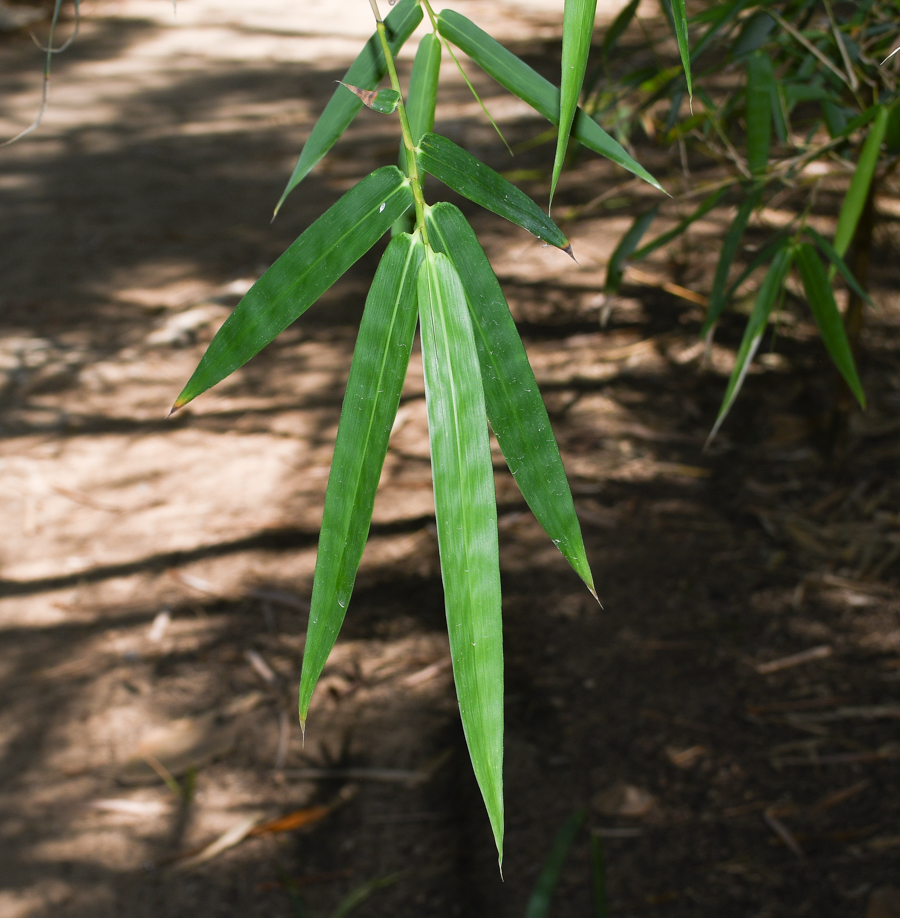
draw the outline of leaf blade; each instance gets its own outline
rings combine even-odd
[[[707,445],[713,440],[729,412],[742,386],[750,364],[758,348],[773,308],[781,293],[783,282],[790,267],[793,252],[789,244],[779,250],[775,256],[758,293],[737,354],[735,366],[729,380],[720,410],[712,430],[707,440]]]
[[[470,200],[507,219],[548,243],[572,255],[568,240],[557,226],[538,206],[531,198],[492,169],[447,138],[430,132],[422,138],[417,149],[418,162],[424,170]]]
[[[865,397],[841,315],[837,307],[827,273],[811,244],[803,241],[796,249],[796,261],[809,305],[820,331],[822,339],[833,361],[862,408],[865,408]]]
[[[690,52],[687,19],[685,5],[685,0],[671,0],[671,7],[674,29],[685,76],[689,98],[692,98],[692,86]]]
[[[844,257],[855,232],[869,192],[877,163],[881,145],[887,126],[889,111],[885,106],[877,106],[877,112],[863,147],[840,211],[833,246],[838,255]]]
[[[360,257],[380,238],[393,222],[414,204],[409,182],[395,166],[386,166],[370,174],[344,195],[303,233],[251,288],[219,330],[174,405],[175,411],[216,384],[249,360],[303,313]]]
[[[465,17],[451,10],[443,10],[438,17],[438,29],[441,35],[465,52],[470,58],[506,89],[527,103],[545,118],[555,125],[559,123],[560,91],[523,61]],[[665,193],[658,181],[638,163],[584,111],[579,108],[576,112],[572,128],[572,136],[590,149],[604,156]]]
[[[475,338],[488,418],[502,452],[524,498],[542,527],[593,595],[597,596],[564,466],[538,386],[502,290],[475,233],[459,209],[448,203],[440,203],[426,211],[429,239],[434,247],[451,258],[463,284]]]
[[[722,313],[727,301],[725,292],[729,271],[737,254],[742,238],[750,217],[758,205],[763,191],[762,186],[756,186],[744,199],[724,238],[713,281],[707,315],[700,332],[700,337],[704,337]]]
[[[503,848],[503,655],[498,543],[493,478],[483,392],[465,294],[456,271],[446,256],[429,249],[419,275],[418,296],[438,538],[453,669],[463,728],[473,767],[489,816],[499,857]]]
[[[747,155],[750,171],[754,176],[765,172],[768,163],[772,126],[772,96],[774,85],[774,77],[771,58],[763,52],[755,52],[749,57],[747,75],[746,105],[747,139]]]
[[[624,264],[637,248],[641,240],[657,215],[659,209],[658,205],[646,212],[636,217],[632,225],[622,237],[609,259],[604,287],[604,292],[612,294],[617,292],[624,276]]]
[[[338,86],[313,128],[301,151],[298,161],[274,211],[276,215],[290,193],[309,173],[328,152],[348,127],[362,107],[362,102],[351,93]],[[374,33],[340,81],[367,90],[375,89],[388,70],[378,35]],[[390,49],[395,56],[423,19],[423,12],[416,0],[400,0],[384,21]]]
[[[396,235],[388,246],[376,272],[364,310],[344,398],[327,489],[312,591],[310,614],[299,689],[299,707],[301,726],[305,723],[314,688],[337,637],[347,609],[370,526],[374,500],[409,361],[418,313],[416,296],[418,271],[425,254],[420,236]]]
[[[553,844],[536,882],[526,908],[525,918],[545,918],[549,915],[551,899],[559,880],[569,850],[585,818],[584,811],[578,811],[571,816],[561,828]]]
[[[584,79],[596,13],[596,0],[565,0],[563,25],[560,94],[560,108],[557,144],[551,181],[550,196],[551,204],[564,161]]]

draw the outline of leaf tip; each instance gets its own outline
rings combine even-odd
[[[562,250],[567,254],[577,263],[577,259],[575,258],[571,244],[569,242]]]

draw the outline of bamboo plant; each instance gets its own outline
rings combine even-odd
[[[219,330],[174,405],[177,410],[239,368],[307,310],[358,259],[384,235],[392,232],[368,294],[350,369],[325,500],[299,693],[299,715],[304,731],[314,688],[344,621],[370,525],[374,499],[418,324],[421,340],[439,551],[453,670],[463,729],[501,860],[504,828],[502,781],[503,737],[503,655],[497,517],[488,423],[525,498],[544,529],[595,598],[596,592],[559,450],[522,343],[491,265],[463,213],[449,202],[427,203],[422,188],[425,173],[560,250],[562,258],[573,253],[567,237],[537,203],[479,160],[433,129],[441,57],[461,50],[495,80],[561,129],[552,181],[555,185],[570,136],[661,190],[655,179],[577,105],[594,21],[595,1],[566,0],[561,90],[557,88],[467,18],[448,9],[436,14],[427,0],[400,0],[383,21],[375,1],[370,0],[377,29],[347,72],[312,131],[275,212],[336,142],[363,107],[397,119],[401,140],[400,165],[385,165],[368,175],[316,220],[258,280]],[[405,96],[393,58],[427,15],[430,30],[419,42]],[[378,88],[387,75],[390,88]]]

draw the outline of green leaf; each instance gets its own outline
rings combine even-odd
[[[614,294],[619,290],[624,273],[624,264],[633,253],[658,213],[659,204],[649,211],[637,217],[630,228],[623,236],[609,260],[604,288],[605,293]]]
[[[397,218],[413,205],[413,196],[409,181],[395,166],[386,166],[370,174],[344,195],[303,233],[251,288],[219,330],[184,389],[175,401],[173,410],[177,410],[242,366],[304,312],[372,246]]]
[[[584,820],[585,812],[579,811],[572,815],[563,826],[555,839],[549,855],[542,869],[526,908],[525,918],[545,918],[549,915],[551,899],[559,880],[569,850]]]
[[[787,228],[783,227],[759,250],[731,284],[725,294],[724,299],[726,303],[733,297],[745,280],[761,266],[772,259],[785,244],[789,236]],[[709,329],[704,325],[705,332]]]
[[[887,124],[889,111],[885,106],[877,106],[877,113],[863,147],[848,190],[840,211],[833,246],[838,255],[844,256],[856,230],[872,182]]]
[[[594,918],[608,918],[606,887],[606,878],[605,861],[601,837],[592,831],[590,848],[591,882],[594,906]]]
[[[440,40],[436,34],[430,32],[422,39],[417,50],[412,69],[406,103],[406,110],[412,138],[414,143],[418,143],[422,136],[433,129],[442,51]],[[393,232],[412,232],[415,225],[415,214],[409,211],[393,228]],[[399,160],[400,168],[405,174],[409,174],[405,145],[401,139],[400,145]]]
[[[810,226],[806,225],[805,233],[810,236],[834,268],[839,272],[853,292],[874,309],[874,304],[868,294],[859,284],[842,257],[837,254],[830,242]]]
[[[440,203],[426,211],[427,230],[432,247],[450,256],[463,284],[473,327],[488,418],[502,452],[524,498],[542,527],[595,597],[596,592],[564,467],[548,416],[524,348],[500,286],[474,232],[459,209],[449,203]]]
[[[376,492],[407,369],[418,315],[416,296],[419,269],[424,257],[424,247],[419,236],[395,235],[382,257],[366,302],[346,389],[327,489],[312,591],[311,605],[299,693],[300,724],[304,726],[313,690],[337,637],[347,609],[370,526]]]
[[[401,100],[400,93],[392,89],[374,90],[363,89],[343,82],[342,85],[355,94],[366,107],[378,113],[387,114],[392,114],[396,111]]]
[[[641,0],[630,0],[626,7],[622,9],[606,31],[600,50],[601,57],[607,58],[614,48],[619,38],[623,35],[637,12]]]
[[[427,133],[433,129],[441,58],[441,43],[436,34],[428,33],[421,41],[414,60],[410,81],[406,108],[413,141],[417,143]]]
[[[689,98],[692,99],[692,87],[690,53],[687,19],[685,7],[685,0],[671,0],[671,4],[674,29],[685,76]]]
[[[690,214],[679,222],[675,227],[652,240],[634,253],[632,257],[636,261],[644,258],[684,232],[691,224],[704,216],[717,205],[720,200],[729,189],[724,186],[702,201],[698,207]]]
[[[304,146],[290,179],[275,208],[276,215],[289,194],[309,173],[328,152],[350,124],[362,106],[362,102],[339,85],[320,116]],[[365,89],[375,89],[388,70],[378,34],[373,34],[344,76],[343,82]],[[390,49],[395,56],[423,19],[423,12],[417,0],[400,0],[384,21]]]
[[[725,290],[729,272],[737,253],[750,216],[759,204],[763,190],[763,185],[757,185],[747,194],[725,236],[722,244],[711,291],[707,316],[699,334],[703,338],[722,313],[727,301]]]
[[[768,162],[772,125],[772,97],[774,85],[774,77],[771,58],[763,52],[755,52],[749,57],[748,66],[746,108],[747,136],[747,153],[748,163],[751,173],[755,175],[765,172]]]
[[[737,355],[735,366],[729,380],[720,410],[713,428],[707,440],[707,446],[716,435],[730,410],[742,386],[750,364],[757,350],[771,313],[782,292],[784,280],[790,267],[793,252],[791,246],[787,245],[778,251],[760,288]]]
[[[590,49],[596,11],[596,0],[565,0],[562,43],[561,86],[558,138],[551,183],[550,196],[551,204],[563,164],[585,74],[588,56]]]
[[[865,408],[865,396],[857,372],[842,318],[836,304],[831,286],[824,266],[810,243],[802,242],[796,249],[795,257],[809,305],[819,328],[823,341],[833,361],[862,408]]]
[[[716,46],[721,43],[719,39],[719,33],[733,22],[751,0],[733,0],[729,3],[717,3],[703,16],[697,18],[705,22],[711,22],[710,26],[694,47],[692,55],[695,63],[701,58],[708,48]]]
[[[555,125],[559,125],[560,91],[524,62],[465,17],[451,10],[443,10],[438,17],[438,32],[457,46],[506,89],[524,101]],[[663,192],[661,185],[588,115],[580,107],[576,112],[571,135],[586,147],[606,157]]]
[[[475,774],[486,806],[501,862],[503,843],[503,649],[496,503],[484,397],[471,323],[462,284],[449,258],[428,248],[419,276],[418,297],[421,325],[421,339],[434,487],[435,510],[452,664],[464,732]]]
[[[450,140],[438,134],[430,133],[421,138],[417,150],[417,160],[422,169],[470,200],[507,219],[551,245],[555,246],[572,255],[568,240],[554,222],[538,206],[531,198],[489,167]]]

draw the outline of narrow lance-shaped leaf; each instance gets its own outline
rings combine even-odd
[[[622,36],[633,19],[640,4],[640,0],[630,0],[626,7],[621,10],[605,33],[600,52],[602,58],[607,58],[614,48],[618,40]]]
[[[311,605],[299,693],[300,724],[304,725],[313,690],[337,637],[347,609],[370,526],[376,492],[407,369],[416,325],[418,272],[424,256],[424,247],[419,236],[396,235],[386,250],[374,278],[363,313],[344,400],[327,489],[312,592]]]
[[[716,422],[707,440],[707,445],[715,437],[731,408],[741,388],[750,364],[757,350],[771,313],[782,292],[783,283],[791,264],[792,248],[786,244],[775,256],[757,295],[752,313],[748,321],[736,360]]]
[[[604,288],[604,292],[612,294],[617,292],[623,279],[625,263],[635,250],[658,213],[659,207],[658,205],[637,217],[628,231],[624,234],[609,260]]]
[[[830,242],[826,239],[813,228],[807,225],[804,229],[805,233],[811,237],[822,253],[828,260],[832,267],[838,271],[855,294],[870,306],[875,307],[873,302],[866,291],[862,288],[850,270],[843,258],[837,254]]]
[[[772,92],[774,80],[771,58],[763,52],[755,52],[749,58],[748,65],[746,107],[748,165],[752,174],[757,175],[765,171],[768,161],[771,137],[772,111]]]
[[[417,50],[413,64],[406,101],[406,110],[413,142],[418,143],[422,136],[431,131],[434,126],[435,113],[441,58],[441,41],[435,33],[429,33],[422,39]],[[401,140],[400,149],[400,166],[403,171],[408,173],[405,146]]]
[[[724,238],[715,272],[707,315],[700,333],[701,337],[705,336],[722,312],[726,303],[725,288],[728,278],[729,271],[734,261],[750,216],[759,204],[763,189],[762,185],[757,185],[745,197]]]
[[[435,33],[429,33],[422,39],[417,50],[413,64],[405,106],[412,139],[414,143],[418,143],[422,136],[433,129],[434,124],[441,56],[441,41]],[[415,213],[409,212],[394,225],[392,232],[412,232],[415,225]],[[400,168],[404,173],[409,174],[405,144],[401,139],[399,157]]]
[[[417,156],[419,164],[423,169],[463,196],[525,229],[544,241],[572,255],[568,240],[557,226],[531,198],[499,174],[450,140],[438,134],[428,133],[419,142]]]
[[[362,106],[362,101],[342,86],[338,86],[313,128],[304,146],[290,179],[275,208],[276,215],[290,193],[329,151],[353,120]],[[379,37],[373,34],[344,76],[342,82],[367,90],[375,89],[386,73],[387,67]],[[399,0],[395,8],[389,13],[384,22],[392,54],[396,55],[405,42],[412,34],[423,18],[423,12],[417,0]]]
[[[700,204],[694,211],[684,218],[674,227],[649,242],[633,253],[633,259],[637,262],[663,246],[682,233],[692,224],[704,216],[715,207],[728,189],[721,188],[705,199]]]
[[[524,101],[555,125],[559,123],[560,91],[519,58],[465,17],[451,10],[443,10],[438,17],[438,31],[448,40],[458,47],[506,89]],[[663,187],[585,112],[579,108],[574,118],[571,135],[586,147],[604,156],[663,192]]]
[[[562,167],[584,79],[593,30],[596,11],[596,0],[565,0],[562,43],[560,108],[557,145],[551,182],[550,197],[551,204]]]
[[[463,284],[473,327],[488,418],[502,452],[524,498],[544,530],[596,598],[596,593],[571,493],[557,443],[532,370],[500,285],[474,232],[459,209],[448,203],[440,203],[426,211],[427,229],[432,246],[450,256]]]
[[[796,249],[796,261],[810,307],[820,331],[824,343],[833,361],[861,406],[865,409],[865,397],[854,362],[853,355],[825,268],[810,243],[802,242]]]
[[[888,108],[879,105],[876,115],[864,144],[848,190],[839,213],[833,248],[841,258],[845,255],[857,227],[872,182],[888,120]]]
[[[366,107],[377,113],[386,114],[393,114],[397,109],[401,100],[400,93],[392,89],[372,90],[364,89],[345,83],[341,83],[348,89],[356,95]]]
[[[674,28],[687,86],[689,98],[692,98],[692,85],[689,41],[687,20],[685,6],[685,0],[671,0],[671,8]]]
[[[302,314],[369,249],[406,210],[413,206],[413,196],[409,181],[394,165],[374,171],[344,195],[305,231],[251,288],[219,330],[184,389],[175,401],[173,410],[180,408],[242,366]]]
[[[503,841],[503,661],[501,605],[496,507],[485,404],[469,313],[460,279],[447,256],[429,249],[419,274],[418,297],[421,325],[421,338],[433,476],[436,519],[452,663],[463,728],[476,778],[483,796],[501,861]]]
[[[550,904],[570,848],[584,820],[585,815],[583,811],[578,811],[569,818],[559,832],[534,887],[525,911],[525,918],[546,918],[550,913]]]

